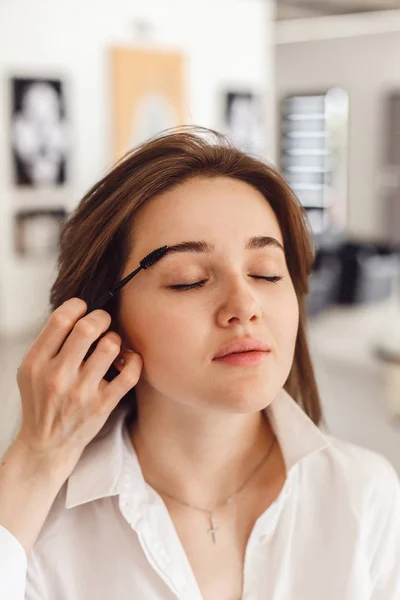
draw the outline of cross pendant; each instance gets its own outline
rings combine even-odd
[[[207,533],[211,533],[213,540],[214,545],[216,543],[216,539],[215,534],[219,529],[218,527],[215,527],[212,515],[210,515],[210,522],[211,528],[207,530]]]

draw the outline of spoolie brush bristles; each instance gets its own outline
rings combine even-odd
[[[153,265],[160,259],[165,255],[168,249],[168,246],[164,246],[157,249],[153,251],[140,261],[140,264],[143,269],[147,269]]]
[[[164,256],[167,252],[169,247],[168,246],[164,246],[155,250],[148,254],[145,258],[140,261],[140,266],[121,281],[111,290],[106,292],[96,303],[91,306],[89,312],[93,310],[102,308],[109,302],[116,292],[123,288],[128,282],[132,280],[135,275],[142,269],[148,269]]]

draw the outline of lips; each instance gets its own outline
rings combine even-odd
[[[236,339],[222,347],[215,356],[214,359],[222,358],[230,354],[240,353],[245,352],[256,351],[269,352],[270,350],[269,346],[260,340],[253,338],[236,338]]]

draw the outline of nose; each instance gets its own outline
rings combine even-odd
[[[224,326],[233,322],[240,324],[245,324],[260,319],[263,313],[261,304],[250,288],[250,284],[241,277],[237,276],[227,288],[224,294],[223,300],[218,308],[217,314],[217,318],[219,325]]]

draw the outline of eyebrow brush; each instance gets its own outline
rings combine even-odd
[[[113,298],[116,293],[124,287],[127,283],[133,279],[133,277],[143,269],[148,269],[161,259],[167,252],[169,248],[168,246],[163,246],[151,252],[140,261],[140,266],[122,280],[110,290],[109,290],[96,302],[93,305],[88,312],[98,309],[103,308],[104,305]]]

